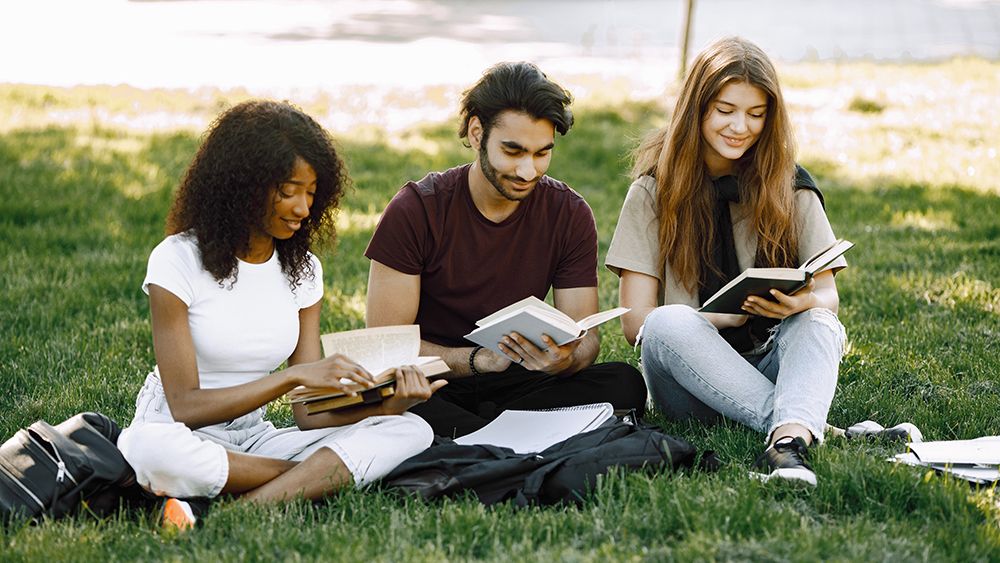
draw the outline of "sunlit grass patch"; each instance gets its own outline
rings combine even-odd
[[[995,194],[1000,192],[1000,165],[995,144],[989,141],[989,131],[1000,125],[1000,107],[995,102],[995,92],[1000,91],[1000,63],[972,60],[959,60],[946,63],[910,67],[874,64],[829,65],[811,64],[782,67],[782,75],[802,154],[804,158],[835,161],[840,168],[839,175],[858,186],[871,185],[868,179],[885,174],[929,186],[963,185]],[[878,112],[856,112],[860,100],[871,101],[884,108]]]
[[[874,100],[873,100],[858,96],[853,98],[848,106],[849,110],[861,113],[880,113],[885,109],[885,105]]]
[[[894,211],[889,225],[896,228],[910,228],[928,231],[952,231],[958,229],[951,212],[947,211],[939,211],[932,209],[928,209],[924,211]]]
[[[995,287],[988,281],[972,278],[966,272],[960,271],[948,276],[937,276],[924,273],[913,273],[893,278],[893,283],[902,290],[917,296],[929,304],[934,304],[953,308],[957,306],[968,306],[988,312],[1000,313],[1000,288]]]
[[[349,210],[345,210],[338,213],[335,222],[336,228],[338,233],[345,234],[359,230],[372,231],[378,223],[382,213],[375,213]]]
[[[333,332],[341,330],[348,330],[363,327],[366,308],[366,295],[360,292],[352,293],[346,293],[335,284],[326,286],[324,297],[325,310],[333,312],[327,316],[333,319],[334,326],[328,330],[324,326],[324,332]]]

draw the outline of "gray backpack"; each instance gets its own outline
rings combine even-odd
[[[115,445],[121,428],[102,413],[86,412],[74,416],[55,426],[40,420],[21,430],[0,446],[0,519],[8,520],[12,517],[36,518],[45,515],[56,517],[69,513],[82,505],[99,515],[117,508],[123,494],[136,495],[140,490],[135,481],[135,473]]]

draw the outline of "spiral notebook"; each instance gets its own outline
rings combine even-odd
[[[530,453],[539,452],[574,435],[595,429],[614,416],[613,406],[609,403],[597,403],[585,405],[532,411],[520,410],[505,410],[494,420],[479,430],[454,440],[459,445],[476,445],[483,444],[510,448],[517,453]]]

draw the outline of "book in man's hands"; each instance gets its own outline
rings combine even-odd
[[[597,313],[576,321],[561,311],[534,296],[530,296],[504,308],[476,322],[477,328],[464,337],[481,346],[501,352],[498,345],[502,338],[512,332],[516,332],[530,341],[541,350],[548,347],[541,338],[543,334],[548,335],[560,346],[584,336],[589,329],[620,316],[630,309],[621,307]]]
[[[399,325],[355,330],[322,335],[321,340],[326,358],[339,353],[359,364],[375,377],[375,387],[369,388],[347,379],[340,380],[355,396],[336,388],[296,388],[287,394],[290,404],[302,403],[307,413],[311,414],[379,402],[395,394],[395,368],[412,364],[428,378],[439,376],[450,371],[448,365],[437,356],[419,357],[420,341],[419,325]]]
[[[749,268],[723,287],[706,301],[699,310],[703,312],[739,314],[746,314],[742,307],[748,296],[760,296],[774,300],[769,291],[774,288],[787,295],[793,294],[806,285],[814,275],[826,269],[835,260],[855,245],[852,242],[840,239],[815,254],[798,268]]]

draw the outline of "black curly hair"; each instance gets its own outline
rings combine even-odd
[[[204,268],[222,285],[228,279],[232,285],[237,282],[237,255],[248,252],[252,231],[260,227],[273,200],[272,190],[290,177],[297,157],[308,163],[316,173],[316,191],[309,214],[295,234],[287,240],[274,240],[279,262],[293,289],[304,279],[312,279],[314,272],[307,255],[314,241],[332,242],[335,236],[333,213],[349,183],[346,168],[336,152],[331,136],[314,120],[298,108],[286,102],[251,100],[239,104],[225,111],[212,123],[181,182],[167,220],[167,235],[191,231],[195,235]]]

